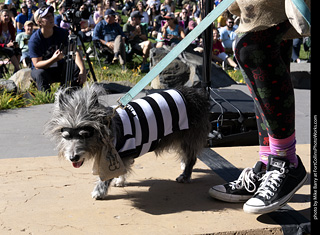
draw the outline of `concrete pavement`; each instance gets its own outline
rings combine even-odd
[[[156,158],[154,154],[150,153],[136,160],[133,173],[128,180],[128,188],[111,188],[108,200],[98,201],[91,199],[90,193],[96,180],[91,173],[91,162],[76,170],[68,161],[57,159],[53,144],[42,134],[44,124],[50,117],[53,104],[49,104],[14,110],[0,112],[0,234],[135,234],[281,234],[299,228],[308,232],[310,216],[310,180],[301,188],[284,209],[267,215],[252,215],[242,212],[242,204],[231,204],[218,201],[209,197],[208,191],[211,186],[226,182],[234,176],[226,174],[236,173],[244,168],[253,166],[257,160],[258,146],[207,149],[206,159],[210,158],[210,164],[198,161],[194,169],[193,182],[185,185],[179,184],[173,180],[180,174],[180,165],[172,153]],[[310,90],[295,89],[296,101],[296,118],[297,150],[310,174]],[[241,85],[234,85],[225,89],[239,89],[248,94],[247,86]],[[114,104],[121,94],[107,96],[110,105]]]
[[[230,170],[219,167],[220,171],[213,171],[201,161],[198,161],[194,169],[193,180],[190,184],[177,184],[174,179],[181,173],[180,165],[173,153],[156,158],[153,153],[149,153],[137,159],[133,168],[134,171],[128,179],[128,186],[123,188],[111,188],[108,199],[101,201],[96,201],[91,198],[91,193],[95,180],[91,173],[91,164],[87,163],[79,169],[73,168],[71,164],[64,160],[58,160],[56,156],[48,157],[5,159],[0,160],[0,234],[99,234],[231,234],[284,234],[296,234],[289,231],[297,231],[298,225],[307,232],[309,228],[305,223],[309,221],[310,207],[310,180],[299,190],[289,203],[290,209],[284,209],[272,214],[263,215],[245,214],[242,209],[242,204],[236,203],[226,203],[210,198],[208,194],[209,187],[226,182],[219,174]],[[213,161],[218,164],[215,156],[221,156],[233,165],[241,169],[255,164],[257,155],[259,150],[257,146],[251,147],[240,147],[214,148],[212,152]],[[297,149],[307,169],[310,169],[310,157],[309,153],[310,145],[298,145]]]

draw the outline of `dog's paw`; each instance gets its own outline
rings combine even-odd
[[[190,183],[191,182],[191,178],[183,174],[180,175],[180,176],[176,178],[176,181],[179,183]]]
[[[119,176],[121,177],[115,178],[113,179],[112,184],[113,187],[123,187],[127,186],[127,182],[124,176]]]
[[[109,181],[98,181],[94,189],[91,194],[92,198],[96,199],[97,200],[102,200],[107,198],[109,183]]]
[[[106,199],[107,195],[103,194],[105,195],[103,195],[97,191],[93,190],[95,191],[91,192],[91,194],[92,198],[98,200],[102,200]]]

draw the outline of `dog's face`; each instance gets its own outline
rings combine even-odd
[[[52,119],[46,124],[45,133],[54,139],[58,143],[57,147],[59,152],[59,156],[71,161],[73,166],[77,168],[81,167],[86,160],[91,159],[101,153],[103,145],[102,139],[110,136],[110,131],[108,127],[108,123],[111,119],[110,110],[98,102],[98,96],[104,94],[100,87],[94,86],[84,87],[82,90],[71,91],[67,89],[59,90],[56,95]]]
[[[61,139],[59,152],[59,156],[61,156],[72,162],[73,167],[78,168],[82,166],[85,160],[93,157],[96,151],[98,151],[99,146],[95,144],[100,142],[97,138],[96,131],[93,127],[89,126],[81,126],[75,128],[65,127],[61,128]]]

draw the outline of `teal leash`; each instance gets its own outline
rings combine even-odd
[[[145,87],[158,75],[180,54],[184,51],[187,46],[206,29],[209,25],[213,23],[215,19],[219,17],[223,12],[226,9],[236,0],[224,0],[201,21],[198,26],[197,26],[181,41],[151,70],[133,87],[121,98],[118,101],[119,105],[124,107]]]

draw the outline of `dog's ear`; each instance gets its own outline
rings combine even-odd
[[[55,96],[55,102],[57,103],[60,110],[65,110],[68,104],[68,99],[70,99],[70,98],[75,91],[75,89],[71,87],[67,88],[59,89]]]

